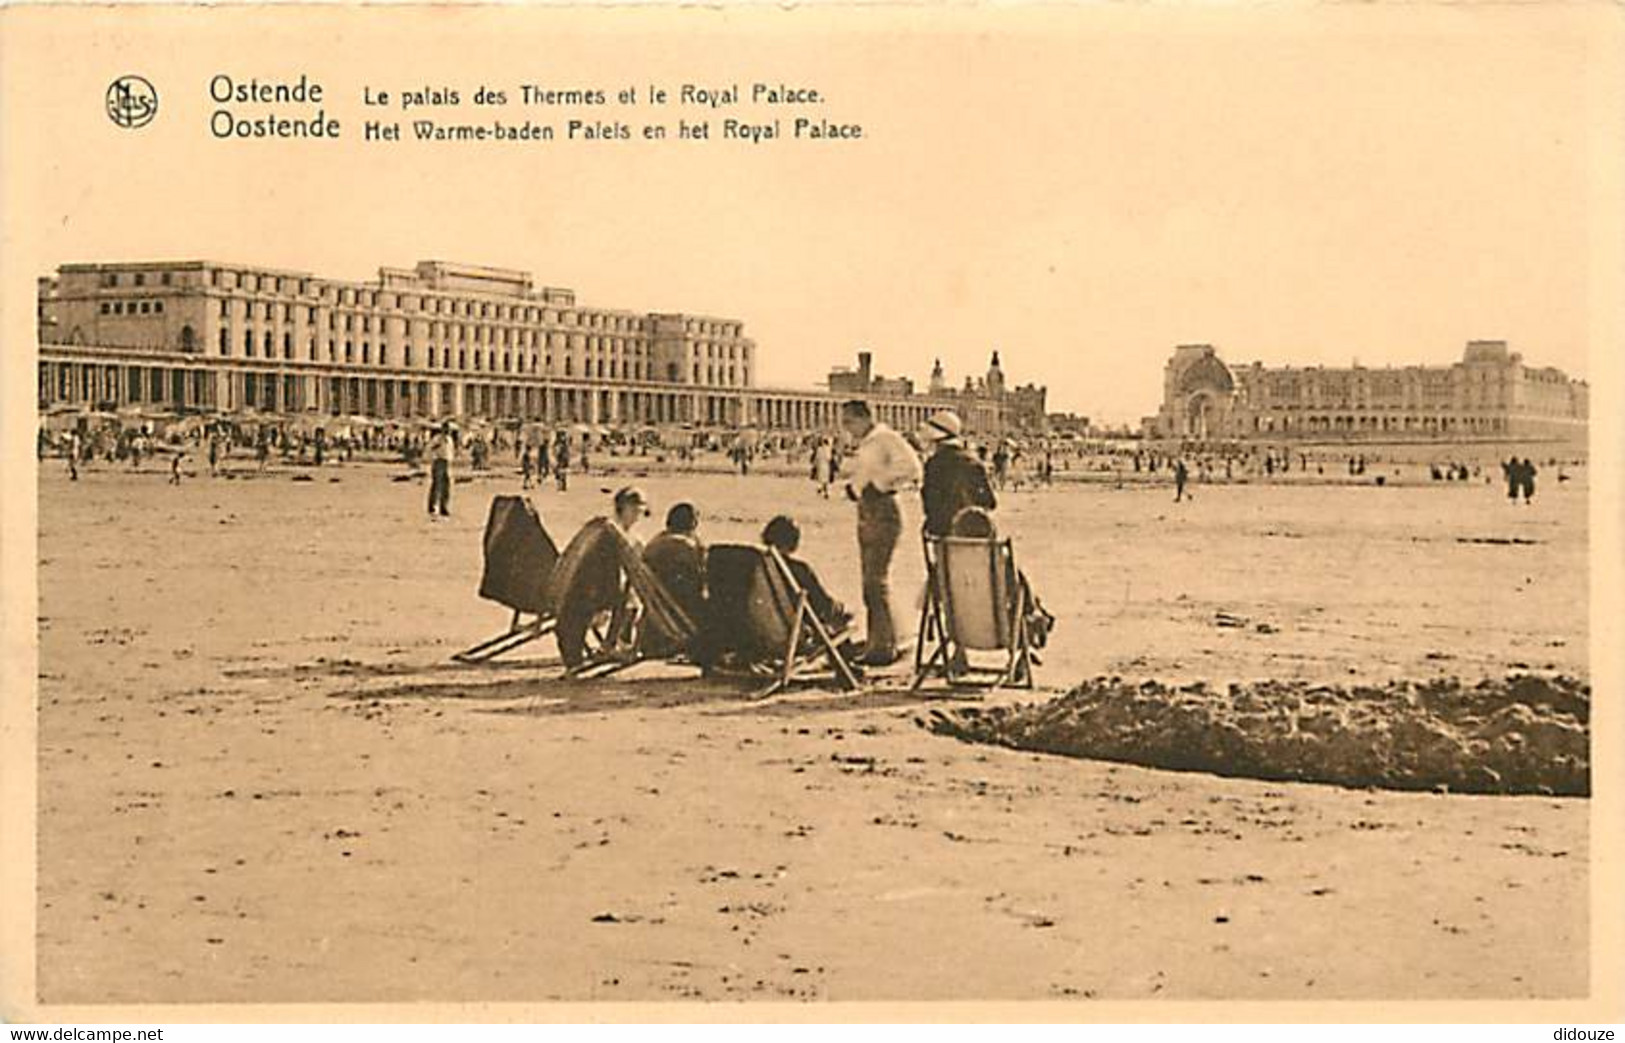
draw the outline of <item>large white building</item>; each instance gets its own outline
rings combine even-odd
[[[835,427],[841,395],[832,390],[767,389],[756,386],[757,347],[738,319],[585,306],[567,289],[535,285],[528,272],[427,260],[410,269],[381,268],[375,281],[343,281],[292,271],[204,261],[65,264],[39,285],[39,403],[44,409],[64,402],[90,407],[367,416],[398,419],[468,416],[619,425],[685,423],[704,426],[815,430]],[[946,397],[880,390],[866,396],[884,420],[911,426],[947,403]],[[965,418],[982,431],[1002,426],[997,408]]]
[[[1448,366],[1360,367],[1278,367],[1255,362],[1238,367],[1225,364],[1210,344],[1178,346],[1165,367],[1164,398],[1158,414],[1143,423],[1147,437],[1200,441],[1253,439],[1286,440],[1492,440],[1509,438],[1584,439],[1588,417],[1589,386],[1552,367],[1532,367],[1502,341],[1468,342],[1461,360]]]

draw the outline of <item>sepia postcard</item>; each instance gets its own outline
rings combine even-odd
[[[1625,321],[1625,16],[1617,3],[728,5],[18,4],[0,9],[3,653],[0,657],[0,1016],[28,1022],[559,1021],[1618,1022],[1625,1014],[1622,368]]]

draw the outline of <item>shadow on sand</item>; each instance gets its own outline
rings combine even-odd
[[[540,717],[636,710],[661,710],[714,705],[716,715],[790,718],[810,715],[980,701],[986,692],[974,689],[912,691],[908,674],[876,677],[860,692],[836,691],[811,681],[765,699],[759,695],[766,681],[756,677],[701,677],[691,670],[653,662],[607,678],[582,679],[561,677],[557,659],[471,666],[453,663],[419,666],[347,663],[330,676],[361,678],[411,677],[406,683],[332,692],[331,699],[368,703],[399,700],[474,702],[482,704],[476,712],[516,716]],[[635,671],[660,670],[655,675]]]

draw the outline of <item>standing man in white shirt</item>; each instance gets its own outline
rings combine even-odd
[[[449,422],[442,424],[430,446],[431,464],[431,476],[428,505],[429,516],[448,516],[452,482],[451,475],[451,466],[455,456],[455,443]]]
[[[858,442],[846,495],[858,505],[858,537],[867,627],[863,664],[871,666],[888,666],[898,659],[897,639],[890,606],[889,569],[902,529],[897,493],[920,482],[923,468],[909,443],[889,426],[875,421],[868,403],[856,399],[842,404],[841,427]]]

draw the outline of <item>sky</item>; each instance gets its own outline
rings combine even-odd
[[[118,31],[63,15],[46,44],[12,60],[13,75],[49,78],[25,184],[35,274],[69,261],[208,257],[359,279],[430,257],[530,270],[540,284],[573,287],[582,303],[739,317],[759,346],[759,384],[809,387],[866,348],[882,373],[924,380],[938,357],[956,384],[1000,350],[1008,380],[1048,385],[1051,406],[1119,424],[1156,412],[1163,365],[1177,343],[1212,343],[1229,362],[1307,365],[1449,364],[1469,339],[1506,339],[1531,362],[1587,375],[1599,197],[1615,186],[1598,180],[1601,78],[1619,65],[1593,28],[1602,4],[888,9],[876,11],[600,12],[598,17],[496,9],[315,11],[254,22],[254,11],[123,10]],[[747,85],[756,81],[814,86],[828,98],[820,114],[865,127],[861,142],[614,142],[464,147],[376,146],[359,141],[362,87],[496,86]],[[321,81],[348,136],[338,144],[211,141],[206,83],[214,73]],[[97,107],[112,76],[139,68],[158,85],[164,108],[147,131],[114,129]],[[635,123],[731,115],[645,106],[605,113]],[[547,110],[507,108],[503,119],[548,119]]]

